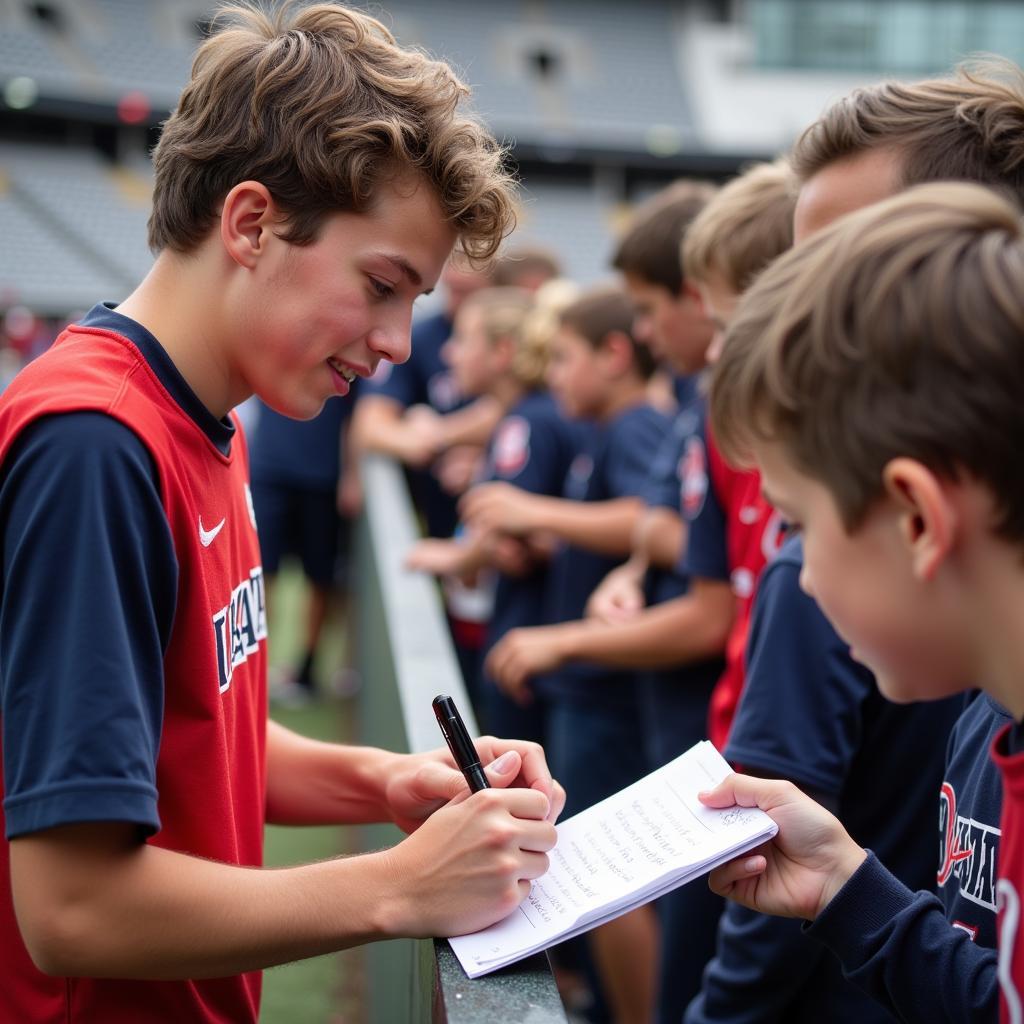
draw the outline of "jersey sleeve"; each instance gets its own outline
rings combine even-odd
[[[747,769],[793,780],[806,789],[838,799],[857,754],[863,731],[863,708],[875,685],[869,672],[850,658],[848,648],[825,618],[815,601],[800,589],[799,578],[802,557],[799,542],[790,541],[762,577],[755,603],[747,650],[746,683],[724,756]]]
[[[684,1024],[774,1024],[785,1019],[786,1012],[798,998],[803,987],[818,969],[821,958],[830,955],[825,948],[811,941],[802,933],[799,921],[761,914],[731,902],[727,905],[719,922],[716,953],[705,969],[701,990],[688,1007]]]
[[[911,892],[871,854],[812,924],[805,926],[806,932],[829,947],[840,960],[845,975],[906,1024],[961,1024],[965,1021],[994,1021],[998,1019],[997,952],[974,943],[967,932],[947,922],[939,899],[928,892]]]
[[[170,638],[177,588],[177,559],[159,493],[155,463],[136,434],[105,414],[86,412],[44,418],[27,427],[8,455],[0,482],[0,521],[3,527],[3,613],[0,617],[0,714],[2,718],[6,825],[8,838],[64,824],[88,821],[132,821],[148,832],[158,831],[156,768],[163,714],[163,653]]]

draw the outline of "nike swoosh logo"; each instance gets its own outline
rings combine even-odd
[[[203,547],[209,547],[215,539],[225,524],[226,519],[222,519],[215,527],[208,531],[204,529],[202,522],[201,515],[198,520],[199,538]]]

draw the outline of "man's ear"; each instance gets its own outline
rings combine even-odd
[[[900,457],[890,461],[883,470],[883,481],[887,495],[897,505],[901,535],[910,553],[913,571],[918,578],[924,580],[933,579],[954,545],[959,522],[958,509],[950,500],[942,481],[929,469],[916,460]]]
[[[235,185],[224,198],[220,215],[220,230],[222,242],[232,260],[246,269],[253,269],[260,255],[266,248],[272,229],[278,218],[278,210],[268,189],[262,183],[255,181],[244,181]]]

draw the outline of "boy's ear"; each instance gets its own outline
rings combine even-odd
[[[268,189],[262,183],[255,181],[245,181],[235,185],[228,193],[223,202],[220,217],[220,229],[222,242],[230,257],[241,266],[249,270],[253,268],[261,253],[265,250],[272,226],[278,218],[278,210]]]
[[[632,368],[634,356],[633,343],[627,335],[620,331],[615,330],[605,335],[599,346],[599,353],[603,358],[604,364],[611,376],[616,377],[622,376]]]
[[[901,534],[910,552],[913,571],[919,579],[932,580],[953,547],[958,526],[958,512],[942,483],[931,470],[916,460],[900,457],[890,461],[883,470],[883,482],[888,497],[897,504]]]

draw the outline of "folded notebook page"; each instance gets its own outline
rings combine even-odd
[[[534,882],[526,899],[510,916],[482,931],[449,939],[452,948],[470,978],[478,977],[597,926],[706,873],[718,865],[763,843],[778,831],[774,821],[758,809],[733,807],[723,810],[710,810],[699,803],[696,793],[712,788],[732,771],[712,744],[704,740],[657,771],[558,825],[558,843],[550,855],[550,870]]]

